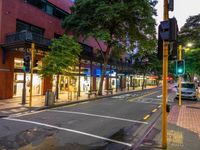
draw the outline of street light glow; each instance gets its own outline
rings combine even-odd
[[[187,46],[188,47],[192,47],[193,44],[192,43],[188,43]]]

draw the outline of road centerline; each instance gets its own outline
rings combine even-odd
[[[100,136],[84,132],[76,130],[74,130],[70,129],[57,126],[43,123],[38,122],[34,121],[25,120],[21,119],[9,118],[2,118],[5,120],[20,122],[25,123],[33,124],[47,127],[56,129],[68,132],[76,133],[79,134],[91,137],[103,140],[110,142],[119,144],[127,146],[132,147],[132,144],[116,140],[107,138],[105,137]]]
[[[109,119],[117,120],[129,122],[135,123],[139,123],[148,125],[148,122],[139,121],[137,120],[133,120],[122,118],[110,116],[100,115],[95,114],[85,113],[73,111],[69,111],[55,110],[48,110],[46,111],[51,112],[63,113],[72,114],[83,115],[88,116],[97,117]]]

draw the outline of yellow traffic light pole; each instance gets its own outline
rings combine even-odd
[[[162,146],[165,150],[167,147],[167,113],[166,109],[167,105],[168,87],[168,83],[167,79],[168,75],[168,43],[167,41],[163,41],[163,72],[162,70],[163,77],[163,81],[162,96],[163,94],[162,101]],[[168,0],[164,0],[164,18],[163,16],[164,21],[168,20],[169,19],[168,10]]]
[[[182,79],[180,75],[179,77],[179,105],[180,107],[182,102],[181,100],[181,96],[182,92],[181,94],[182,84],[181,86]],[[179,45],[179,60],[182,60],[182,45]]]
[[[33,75],[33,67],[34,57],[35,43],[32,43],[31,46],[31,71],[30,84],[30,98],[29,107],[31,110],[32,104],[32,89]]]

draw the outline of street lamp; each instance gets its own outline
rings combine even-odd
[[[193,43],[187,43],[187,47],[191,48],[193,45]]]

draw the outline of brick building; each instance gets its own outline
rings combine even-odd
[[[48,47],[50,43],[50,39],[59,37],[61,35],[65,33],[61,26],[61,22],[65,16],[70,14],[70,7],[74,4],[69,0],[0,0],[0,99],[12,98],[13,97],[22,96],[23,86],[24,85],[26,86],[26,93],[29,93],[29,85],[30,75],[28,72],[25,76],[22,69],[23,67],[23,58],[25,53],[30,51],[32,41],[36,44],[36,58],[39,64],[42,64],[41,60],[48,51]],[[102,61],[97,58],[95,62],[92,58],[97,51],[98,46],[92,38],[89,38],[83,42],[80,38],[79,42],[83,48],[81,63],[81,77],[79,77],[74,81],[69,82],[74,82],[76,87],[79,86],[81,91],[87,92],[90,89],[97,89],[97,85],[100,80],[101,65]],[[53,76],[53,83],[50,78],[40,78],[37,72],[38,68],[34,68],[33,81],[33,95],[44,95],[45,91],[51,89],[55,89],[56,78]],[[110,73],[111,80],[105,79],[105,88],[112,84],[112,88],[116,88],[118,83],[122,88],[125,88],[127,84],[126,78],[123,74],[121,77],[116,74],[117,65],[113,65],[113,69],[109,64],[108,69],[112,74]],[[59,92],[64,92],[67,90],[69,79],[64,76],[60,76],[59,83]],[[106,46],[102,42],[102,47]],[[26,80],[25,84],[24,83],[24,77]],[[80,76],[80,70],[78,75]],[[81,80],[78,83],[77,80]]]

